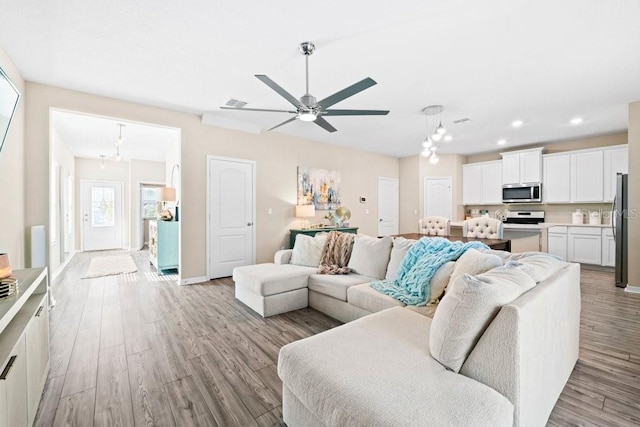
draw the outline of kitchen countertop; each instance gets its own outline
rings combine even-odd
[[[546,223],[534,224],[512,224],[504,223],[504,230],[510,230],[529,231],[533,232],[540,231],[544,229],[556,226],[589,227],[610,228],[612,224],[580,224],[564,223],[560,223],[544,222]],[[462,227],[464,221],[452,221],[450,224],[451,227]]]

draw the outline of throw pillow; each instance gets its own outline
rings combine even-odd
[[[387,236],[380,238],[372,237],[364,235],[357,235],[355,239],[353,248],[348,266],[354,273],[377,279],[384,279],[389,261],[393,240],[391,237]]]
[[[319,267],[323,248],[326,241],[328,233],[317,233],[314,237],[302,234],[296,235],[295,243],[291,255],[290,264],[313,267]]]
[[[434,276],[432,277],[430,285],[430,299],[429,303],[433,304],[437,303],[444,293],[446,288],[449,283],[451,275],[454,270],[456,265],[456,261],[449,261],[441,266],[436,272]]]
[[[486,329],[503,305],[508,304],[536,285],[533,280],[521,267],[503,266],[477,276],[466,274],[453,282],[436,310],[431,326],[429,343],[431,355],[447,368],[458,373],[467,358]]]
[[[522,267],[523,270],[537,283],[545,280],[555,273],[557,271],[565,267],[567,263],[559,259],[555,256],[544,253],[538,253],[538,254],[522,257],[517,261],[508,261],[507,264],[514,264]]]
[[[504,265],[502,259],[496,255],[483,253],[475,249],[469,249],[463,253],[463,254],[456,262],[455,268],[451,274],[449,285],[453,284],[458,278],[466,274],[475,275],[481,274],[490,270],[493,268]]]
[[[405,239],[404,237],[393,238],[393,246],[391,251],[390,258],[386,272],[385,279],[391,280],[395,280],[397,276],[397,272],[401,262],[406,254],[416,241],[416,240]]]

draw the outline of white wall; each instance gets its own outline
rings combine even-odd
[[[25,228],[25,203],[28,203],[25,198],[25,82],[17,69],[5,51],[0,46],[0,66],[22,95],[20,99],[0,155],[0,187],[4,204],[0,229],[0,253],[8,253],[11,266],[15,269],[22,268],[29,264],[30,259],[25,259],[25,250],[29,250],[29,245],[25,244],[27,234]],[[47,217],[39,218],[38,224],[47,224]],[[41,197],[42,188],[36,192],[36,197]],[[41,184],[48,188],[46,182]],[[46,151],[48,143],[43,147]],[[31,198],[31,191],[27,196]],[[45,159],[49,157],[47,152]]]
[[[199,116],[82,93],[34,83],[27,83],[27,115],[29,122],[27,137],[28,148],[34,155],[30,162],[27,183],[35,192],[30,200],[26,220],[28,225],[45,221],[48,217],[47,196],[48,167],[46,159],[47,146],[42,143],[48,140],[48,124],[50,107],[173,127],[181,129],[180,175],[182,193],[180,197],[181,247],[181,274],[183,278],[206,276],[206,158],[207,154],[252,160],[256,160],[257,178],[257,262],[271,261],[275,251],[287,243],[289,228],[295,225],[294,211],[298,165],[337,170],[342,173],[342,201],[352,212],[351,224],[360,227],[360,232],[372,235],[377,234],[377,180],[379,176],[398,177],[398,159],[299,138],[276,132],[266,132],[258,135],[203,125]],[[367,204],[359,204],[358,196],[367,196]],[[267,214],[270,207],[273,214]]]

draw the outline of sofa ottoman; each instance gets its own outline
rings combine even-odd
[[[264,317],[270,316],[307,307],[308,303],[308,290],[307,285],[309,276],[317,272],[317,268],[287,264],[280,264],[266,263],[235,268],[233,272],[233,279],[235,283],[235,297],[250,308]]]

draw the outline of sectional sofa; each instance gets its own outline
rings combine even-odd
[[[278,363],[278,373],[283,383],[283,419],[288,426],[404,426],[443,425],[544,426],[578,358],[580,310],[580,269],[578,264],[565,263],[539,254],[475,253],[441,269],[449,287],[440,302],[423,307],[409,307],[370,288],[370,277],[380,277],[381,272],[372,269],[379,260],[369,250],[382,251],[382,246],[390,248],[384,276],[393,275],[389,268],[396,268],[412,242],[365,238],[354,244],[354,274],[339,278],[315,277],[316,268],[290,264],[294,251],[278,252],[274,263],[237,269],[234,275],[237,297],[266,316],[304,304],[304,295],[309,305],[348,323],[328,331],[282,347]],[[476,271],[472,275],[455,271],[459,268]],[[482,263],[485,273],[476,273]],[[358,253],[365,242],[368,250]]]

